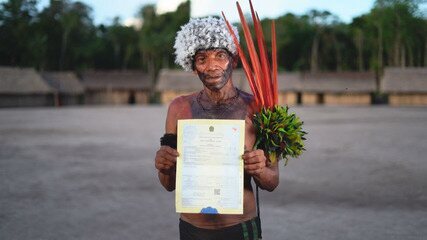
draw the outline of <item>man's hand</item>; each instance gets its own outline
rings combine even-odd
[[[242,156],[242,157],[244,161],[244,168],[246,172],[250,175],[255,176],[259,176],[263,173],[265,169],[267,164],[267,160],[265,156],[264,151],[260,149],[256,149],[258,150],[246,151]]]
[[[162,173],[168,175],[173,174],[176,169],[176,160],[179,155],[178,152],[174,149],[168,146],[161,146],[159,150],[157,151],[155,159],[155,167]]]

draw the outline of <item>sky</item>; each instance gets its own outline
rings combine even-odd
[[[255,9],[261,18],[269,17],[274,18],[290,12],[298,15],[303,14],[312,9],[323,10],[327,10],[336,15],[343,21],[347,23],[351,22],[352,18],[369,12],[373,5],[375,0],[252,0]],[[142,6],[148,4],[156,4],[158,13],[170,11],[174,11],[182,0],[89,0],[80,0],[93,8],[94,24],[110,24],[115,16],[119,16],[123,23],[131,21]],[[220,15],[222,10],[230,22],[238,22],[238,15],[235,0],[191,0],[191,17],[199,17],[209,15]],[[244,12],[249,12],[249,7],[248,0],[238,0]],[[41,9],[49,3],[49,0],[40,0],[39,7]]]

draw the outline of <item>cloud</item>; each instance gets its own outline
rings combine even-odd
[[[175,11],[179,5],[183,2],[185,2],[185,0],[158,0],[157,5],[157,13],[160,14],[168,12]]]
[[[138,18],[128,18],[123,21],[123,25],[128,26],[126,27],[131,27],[131,26],[135,28],[136,29],[140,29],[142,26],[142,19]]]

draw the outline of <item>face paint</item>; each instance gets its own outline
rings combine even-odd
[[[209,90],[213,91],[217,91],[223,88],[229,80],[232,73],[232,65],[233,64],[229,63],[226,69],[219,74],[214,77],[211,76],[213,75],[206,74],[200,71],[196,70],[199,77],[202,82]],[[212,81],[217,79],[220,78],[220,81]]]
[[[223,88],[227,83],[230,79],[232,73],[233,67],[232,59],[228,53],[224,50],[220,49],[221,50],[210,50],[202,51],[195,56],[195,70],[205,87],[212,91],[217,91]]]

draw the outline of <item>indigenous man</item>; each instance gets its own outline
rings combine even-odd
[[[232,70],[236,67],[238,59],[237,50],[232,38],[227,29],[225,22],[221,19],[209,17],[200,19],[191,19],[177,34],[175,45],[176,63],[182,66],[186,71],[192,71],[198,75],[204,86],[200,92],[176,98],[169,106],[166,122],[166,134],[161,139],[161,148],[156,152],[155,162],[160,182],[168,191],[173,191],[175,187],[176,169],[176,159],[179,154],[176,150],[177,121],[181,119],[238,119],[245,120],[245,152],[242,157],[244,164],[244,209],[242,215],[202,214],[181,214],[179,227],[181,240],[194,239],[218,239],[258,239],[261,230],[257,219],[255,199],[251,179],[262,189],[272,191],[277,187],[279,174],[277,164],[270,164],[262,150],[252,150],[255,140],[255,132],[251,120],[251,104],[253,96],[234,87],[232,79]],[[237,29],[233,28],[237,35]]]

